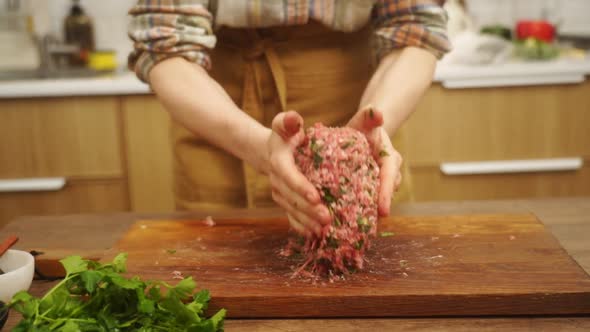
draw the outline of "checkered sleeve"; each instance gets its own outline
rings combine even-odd
[[[446,12],[442,7],[442,1],[432,0],[378,0],[373,9],[372,21],[374,26],[374,31],[371,42],[376,63],[393,50],[407,46],[413,46],[425,49],[440,59],[446,52],[450,51],[451,46],[446,34],[447,17]]]
[[[130,19],[128,30],[129,36],[134,43],[134,48],[128,59],[128,65],[130,70],[134,71],[141,80],[149,83],[149,72],[156,64],[166,59],[174,57],[181,57],[209,69],[211,64],[209,52],[215,46],[216,38],[212,30],[212,16],[208,9],[209,0],[138,0],[137,4],[129,11]]]

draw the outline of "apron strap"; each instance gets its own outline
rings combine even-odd
[[[248,64],[252,66],[256,60],[264,56],[268,65],[275,84],[275,88],[280,102],[281,111],[286,111],[287,105],[286,106],[287,95],[286,77],[278,55],[274,47],[272,39],[261,38],[256,30],[251,29],[247,32],[253,42],[253,46],[244,52],[244,58]],[[261,96],[260,83],[256,77],[259,96]]]
[[[243,57],[247,67],[244,76],[242,108],[246,110],[257,120],[261,122],[265,122],[265,115],[264,106],[262,98],[263,94],[260,80],[259,67],[256,65],[259,59],[264,58],[267,64],[274,82],[274,87],[280,103],[280,111],[285,112],[287,109],[287,94],[286,77],[278,55],[273,45],[273,41],[269,39],[261,38],[257,31],[253,29],[248,29],[248,36],[252,42],[252,47],[243,50]],[[260,174],[249,165],[243,162],[244,177],[248,209],[255,207],[255,197],[259,181]]]

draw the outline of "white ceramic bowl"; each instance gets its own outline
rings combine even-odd
[[[28,252],[17,250],[8,250],[0,259],[0,268],[6,273],[1,275],[0,276],[0,301],[8,303],[16,292],[23,290],[28,290],[32,282],[34,274],[34,257]]]

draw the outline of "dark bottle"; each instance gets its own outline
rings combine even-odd
[[[65,40],[67,44],[79,46],[80,51],[70,57],[70,65],[75,66],[85,66],[88,62],[89,56],[95,49],[94,30],[92,21],[90,17],[86,15],[79,3],[79,0],[73,0],[73,4],[69,15],[66,17],[64,25],[65,33]]]

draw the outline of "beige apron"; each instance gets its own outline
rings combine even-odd
[[[214,65],[210,75],[223,86],[235,103],[251,116],[268,127],[277,113],[287,110],[295,110],[303,116],[307,127],[318,121],[331,126],[343,126],[358,109],[360,99],[371,75],[368,29],[353,33],[336,32],[317,24],[312,23],[302,26],[269,28],[263,29],[233,29],[225,28],[218,32],[218,44],[212,55]],[[175,196],[177,208],[182,209],[248,208],[274,206],[267,177],[254,171],[251,167],[220,149],[209,144],[201,138],[177,124],[172,124],[171,137],[174,148]],[[408,171],[404,173],[404,182],[394,201],[401,201],[410,199]],[[393,145],[403,154],[403,149],[396,134]]]

